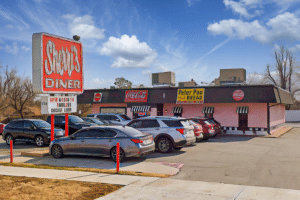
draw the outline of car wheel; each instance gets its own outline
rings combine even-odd
[[[168,138],[162,137],[164,138],[160,138],[157,142],[158,151],[162,153],[167,153],[171,151],[173,147],[172,148],[172,144],[171,142]]]
[[[6,144],[9,145],[10,145],[10,141],[14,139],[13,138],[11,134],[8,134],[5,139],[6,139]],[[14,144],[14,141],[13,142]]]
[[[51,149],[51,155],[55,158],[62,158],[63,156],[63,151],[61,146],[59,145],[53,145]]]
[[[182,149],[182,147],[174,147],[174,150],[178,150],[178,151]]]
[[[36,146],[40,147],[44,146],[44,138],[43,137],[39,135],[40,136],[35,137],[35,142]]]
[[[116,154],[116,147],[114,147],[113,149],[112,147],[111,154],[112,155],[110,155],[112,160],[115,162],[117,161]],[[122,149],[121,147],[120,150],[119,155],[120,155],[119,157],[119,161],[122,162],[125,160],[125,153]]]

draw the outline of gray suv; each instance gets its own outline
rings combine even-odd
[[[164,117],[149,117],[145,118],[141,118],[133,120],[126,125],[135,128],[145,133],[151,133],[153,136],[156,145],[156,149],[160,152],[165,153],[170,152],[174,149],[175,150],[179,150],[183,147],[187,145],[191,145],[195,143],[196,139],[194,133],[194,127],[190,125],[187,119],[180,119]]]
[[[88,114],[87,117],[92,117],[99,118],[99,119],[107,122],[111,122],[112,124],[119,125],[124,125],[128,124],[131,120],[127,115],[123,114],[107,113],[100,113],[96,114]]]

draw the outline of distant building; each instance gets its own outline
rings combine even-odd
[[[153,73],[152,74],[152,85],[155,86],[175,86],[175,73],[170,71],[170,72]]]
[[[191,81],[183,82],[179,82],[178,85],[180,87],[192,87],[197,86],[197,84],[192,78]]]
[[[215,80],[210,84],[215,86],[228,85],[244,85],[246,81],[246,70],[242,68],[238,68],[234,69],[220,69],[220,77],[215,79]]]

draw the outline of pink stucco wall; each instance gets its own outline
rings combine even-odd
[[[277,105],[270,107],[270,125],[271,127],[279,124],[285,123],[285,106],[282,104],[278,105]],[[270,106],[273,105],[275,104],[270,104]]]
[[[223,125],[221,126],[234,127],[238,127],[238,115],[236,112],[237,106],[249,106],[248,121],[248,127],[256,127],[267,128],[267,103],[231,103],[233,104],[227,103],[217,103],[215,104],[198,104],[188,105],[168,104],[164,104],[164,115],[169,116],[173,116],[172,108],[176,106],[182,106],[183,110],[182,117],[196,117],[194,116],[204,117],[204,114],[202,112],[203,107],[214,106],[214,112],[213,117]]]
[[[95,113],[100,113],[100,107],[127,107],[127,104],[125,103],[111,103],[107,104],[93,104],[92,111],[93,115]]]

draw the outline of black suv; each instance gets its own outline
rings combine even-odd
[[[73,134],[74,133],[78,130],[82,129],[84,127],[97,126],[97,124],[93,124],[93,123],[86,122],[79,117],[77,116],[71,115],[70,114],[68,118],[69,120],[69,124],[68,122],[69,130],[69,135]],[[65,115],[55,115],[54,118],[54,126],[57,127],[64,129],[65,129]],[[51,124],[51,116],[48,116],[47,118],[47,122]]]
[[[21,140],[26,141],[26,143],[33,141],[35,142],[36,146],[41,147],[45,145],[46,144],[50,144],[51,130],[51,125],[45,121],[44,120],[36,119],[20,119],[12,121],[10,123],[5,126],[2,135],[3,141],[4,139],[9,146],[11,140],[15,141],[16,140]],[[60,129],[55,129],[55,138],[61,137],[65,136],[64,130]]]

